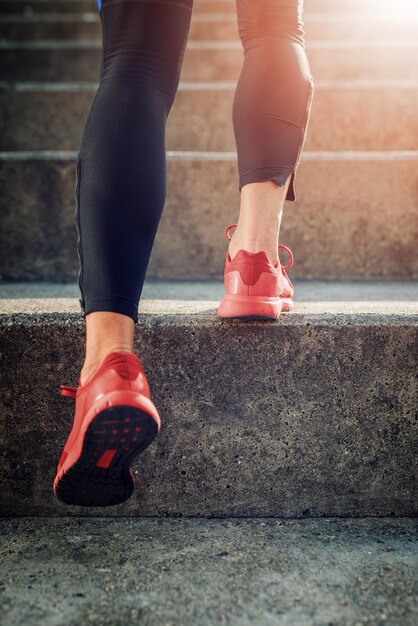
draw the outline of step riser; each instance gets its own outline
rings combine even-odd
[[[378,48],[359,47],[355,48],[313,48],[307,51],[313,78],[322,79],[416,79],[416,64],[412,61],[417,55],[417,48],[388,47]],[[60,49],[1,50],[0,69],[2,80],[32,80],[75,81],[98,80],[100,72],[100,50],[95,48]],[[243,55],[241,49],[219,50],[186,49],[182,70],[182,80],[191,81],[237,80],[242,66]]]
[[[82,510],[85,515],[308,516],[416,515],[414,464],[416,457],[416,421],[413,414],[415,384],[414,379],[417,332],[412,326],[321,326],[277,324],[225,325],[214,321],[197,327],[191,318],[179,324],[161,324],[162,319],[151,315],[139,330],[136,350],[140,353],[163,424],[161,434],[136,465],[139,478],[136,497],[116,509]],[[1,327],[3,364],[14,399],[5,397],[2,412],[2,445],[7,461],[3,469],[1,515],[67,515],[78,511],[57,503],[51,491],[56,464],[73,418],[74,400],[59,396],[59,385],[75,383],[82,363],[84,327],[51,315],[48,322],[17,324]],[[174,361],[171,365],[162,353]]]
[[[398,22],[394,24],[392,21],[361,20],[357,18],[345,18],[337,17],[333,20],[327,19],[322,22],[318,13],[313,20],[306,14],[304,22],[305,38],[307,42],[318,39],[336,40],[347,39],[377,41],[383,39],[403,38],[411,39],[417,36],[418,30],[418,22]],[[5,40],[82,39],[101,39],[102,34],[100,21],[98,17],[95,21],[81,21],[53,22],[49,16],[48,21],[6,22],[0,22],[0,38]],[[189,40],[230,40],[239,39],[236,18],[232,13],[229,20],[221,17],[216,21],[210,19],[203,21],[200,15],[192,19],[189,35]],[[89,20],[91,20],[94,14],[90,14]]]
[[[292,276],[309,277],[418,277],[418,262],[415,254],[418,231],[417,160],[383,160],[344,160],[330,161],[302,160],[296,178],[297,203],[288,203],[281,238],[282,242],[293,248],[296,261]],[[74,212],[75,202],[75,161],[46,161],[1,162],[0,179],[5,188],[0,247],[2,251],[1,273],[5,279],[75,279],[78,271]],[[236,221],[239,204],[239,194],[237,186],[237,166],[235,160],[174,160],[168,159],[168,198],[155,242],[148,270],[150,278],[222,276],[227,243],[223,233],[226,226]]]
[[[305,150],[412,150],[416,148],[416,138],[418,134],[418,119],[416,115],[416,104],[418,97],[418,82],[416,88],[402,88],[395,84],[385,87],[355,89],[355,84],[350,88],[331,87],[326,89],[317,86],[311,112],[310,124],[305,146]],[[34,93],[18,92],[0,93],[0,118],[3,128],[0,144],[0,150],[78,150],[85,120],[95,93],[93,87],[90,91],[74,92],[40,92]],[[167,125],[167,150],[235,151],[236,147],[232,123],[232,104],[234,91],[232,87],[226,90],[201,89],[200,91],[179,89]],[[187,133],[184,132],[183,120],[187,120]],[[206,121],[211,118],[210,127]]]

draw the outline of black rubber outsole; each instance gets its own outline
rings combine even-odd
[[[158,434],[158,425],[151,415],[132,406],[119,406],[108,408],[100,412],[93,420],[86,431],[80,458],[61,478],[56,487],[55,493],[58,499],[66,504],[90,507],[102,507],[116,505],[128,499],[134,491],[134,483],[130,471],[130,465],[134,458],[147,448]]]

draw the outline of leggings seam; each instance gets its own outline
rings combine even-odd
[[[288,167],[279,164],[256,166],[258,167],[253,167],[243,172],[240,176],[240,181],[246,176],[251,173],[270,168],[277,168],[285,171],[289,169],[289,173],[286,177],[286,181],[290,174],[291,179],[288,190],[287,195],[291,192],[295,197],[294,185],[300,157],[304,143],[304,138],[308,120],[309,114],[314,92],[314,86],[312,74],[311,76],[309,92],[303,118],[300,126],[296,125],[300,128],[301,134],[298,151],[295,160],[294,164]],[[284,174],[280,174],[277,176],[281,176]]]
[[[80,206],[80,196],[79,192],[80,188],[81,168],[81,161],[79,155],[78,157],[76,167],[76,223],[78,230],[78,239],[77,248],[79,256],[80,262],[80,269],[78,279],[79,288],[81,295],[81,299],[78,300],[83,310],[85,303],[83,290],[82,286],[83,278],[84,271],[83,270],[84,262],[83,264],[82,245],[82,238],[80,218],[79,208]]]
[[[105,23],[103,19],[101,20],[102,28],[102,43],[101,62],[99,74],[99,85],[92,103],[90,109],[88,116],[86,120],[83,133],[81,139],[80,144],[80,148],[79,153],[82,150],[89,122],[100,90],[104,71],[104,63],[106,36],[105,27]]]
[[[102,31],[102,46],[101,61],[99,77],[99,86],[92,102],[88,116],[85,123],[77,159],[77,166],[76,201],[76,220],[79,232],[79,245],[80,265],[79,286],[81,293],[81,298],[80,302],[83,312],[85,308],[85,297],[83,289],[84,269],[84,259],[82,247],[82,238],[80,212],[80,195],[81,173],[81,154],[91,116],[101,88],[104,70],[104,58],[105,42],[106,36],[104,19],[101,19]]]
[[[314,90],[314,85],[312,75],[311,77],[310,84],[309,93],[302,123],[301,128],[301,137],[299,145],[299,148],[295,162],[294,170],[295,174],[297,169],[301,153],[305,143],[306,135],[305,137],[308,121],[309,115],[313,98]]]

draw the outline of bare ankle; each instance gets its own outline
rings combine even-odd
[[[265,250],[272,264],[275,265],[278,260],[278,246],[276,242],[268,241],[262,239],[246,238],[239,238],[234,236],[231,241],[228,250],[228,252],[232,260],[239,250],[243,249],[253,253]]]
[[[81,385],[85,385],[86,383],[89,379],[94,373],[97,370],[98,364],[94,364],[87,367],[83,367],[80,373],[80,379]]]

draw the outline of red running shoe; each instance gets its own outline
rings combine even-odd
[[[134,488],[134,477],[130,468],[131,461],[150,444],[159,432],[161,423],[159,413],[150,398],[150,390],[140,359],[134,354],[114,351],[107,354],[98,368],[84,385],[76,387],[61,385],[61,395],[75,397],[76,405],[73,425],[59,462],[54,483],[54,492],[58,499],[67,504],[85,506],[108,506],[123,502],[132,495]]]
[[[227,251],[224,273],[225,294],[219,305],[217,313],[221,317],[237,317],[247,319],[277,319],[281,312],[290,311],[293,307],[294,288],[286,272],[293,264],[293,255],[290,249],[280,243],[279,249],[285,250],[290,258],[287,266],[281,266],[280,260],[273,266],[265,250],[253,253],[243,249],[239,250],[232,261]],[[225,229],[226,239],[231,240],[229,230],[238,224],[232,224]]]

